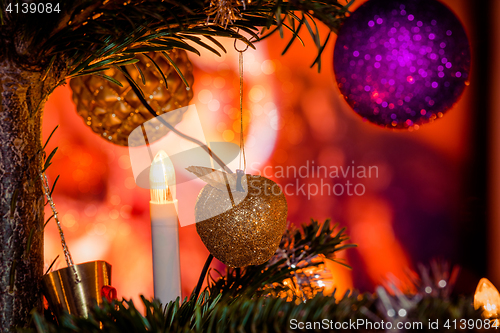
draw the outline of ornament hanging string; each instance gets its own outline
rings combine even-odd
[[[245,49],[241,50],[237,48],[236,44],[237,40],[235,38],[234,44],[234,48],[239,54],[239,79],[240,89],[239,93],[240,93],[239,99],[240,115],[240,152],[239,169],[245,171],[246,167],[246,160],[244,143],[243,122],[243,69],[244,71],[243,64],[243,53],[248,49],[248,45],[246,45]],[[243,161],[243,169],[242,166],[242,159]]]

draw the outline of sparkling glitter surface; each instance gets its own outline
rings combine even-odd
[[[239,267],[262,264],[271,258],[278,247],[283,234],[286,228],[287,208],[287,203],[284,195],[276,183],[264,177],[247,175],[248,189],[248,194],[244,192],[232,192],[235,200],[241,203],[231,208],[231,201],[224,192],[210,185],[206,185],[199,194],[195,208],[196,220],[203,221],[196,224],[197,232],[210,253],[227,265],[233,267]],[[221,211],[221,207],[227,211],[214,217],[211,210]],[[239,197],[247,195],[242,201]]]
[[[118,70],[114,68],[109,68],[102,73],[124,83],[123,88],[101,77],[94,75],[81,76],[71,79],[70,86],[73,92],[73,99],[77,108],[77,112],[91,129],[112,143],[123,146],[142,146],[144,142],[144,136],[130,135],[134,129],[143,124],[150,144],[168,134],[169,130],[150,114],[148,110],[142,105],[137,96],[127,83],[124,75]],[[182,80],[175,70],[159,52],[148,54],[163,71],[167,81],[167,86],[162,77],[150,60],[143,55],[137,56],[138,61],[135,65],[140,68],[141,73],[133,66],[127,66],[130,76],[140,83],[144,74],[145,84],[140,86],[144,93],[150,106],[170,124],[174,126],[182,120],[183,112],[168,112],[188,105],[193,96],[193,90],[187,90]],[[175,49],[168,52],[191,86],[194,81],[193,68],[185,50]]]
[[[440,117],[458,100],[468,82],[470,63],[470,47],[465,31],[457,17],[444,5],[434,0],[371,0],[359,7],[345,23],[339,32],[334,52],[334,70],[337,82],[341,92],[351,107],[365,119],[385,127],[398,128],[412,128]]]

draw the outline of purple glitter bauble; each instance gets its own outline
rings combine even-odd
[[[338,35],[334,52],[334,71],[339,88],[350,106],[365,119],[382,126],[394,128],[413,128],[442,116],[459,98],[468,82],[470,63],[470,51],[468,39],[463,27],[457,17],[444,5],[434,0],[371,0],[359,7],[345,22]]]

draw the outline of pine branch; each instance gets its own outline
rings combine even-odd
[[[225,52],[220,44],[214,41],[213,37],[225,37],[238,39],[254,48],[253,43],[276,32],[282,35],[284,29],[291,30],[293,38],[289,41],[300,40],[298,36],[300,24],[315,25],[315,20],[322,21],[335,33],[345,17],[348,6],[343,6],[336,0],[277,1],[254,1],[237,8],[241,15],[223,28],[208,14],[211,10],[210,1],[176,1],[144,0],[140,1],[106,0],[93,1],[85,0],[61,3],[61,14],[51,14],[49,22],[40,23],[37,16],[33,16],[34,20],[27,20],[21,15],[6,15],[0,28],[0,32],[4,38],[4,42],[2,55],[18,59],[27,64],[45,66],[55,57],[69,62],[71,69],[70,77],[80,74],[91,74],[110,65],[117,65],[122,61],[134,58],[134,54],[182,48],[198,54],[201,47],[216,53]],[[320,36],[317,30],[310,29],[310,33],[319,51],[321,50]],[[0,2],[0,9],[4,9],[8,2]],[[200,39],[200,35],[206,37],[206,42]],[[191,46],[190,41],[196,42],[196,47]]]
[[[137,307],[130,301],[115,301],[111,303],[106,302],[100,307],[94,307],[87,318],[80,318],[68,315],[58,318],[59,325],[48,320],[38,313],[34,313],[34,322],[38,333],[47,332],[54,333],[101,332],[99,325],[102,324],[102,332],[135,332],[139,333],[174,332],[212,332],[216,333],[235,332],[309,332],[313,329],[294,330],[293,323],[322,323],[326,320],[328,327],[322,327],[321,332],[338,332],[334,323],[353,322],[362,324],[353,331],[360,332],[380,332],[380,329],[367,329],[366,322],[379,323],[384,314],[377,311],[377,306],[381,301],[375,296],[353,292],[344,294],[342,297],[317,295],[306,302],[289,302],[282,298],[264,297],[256,299],[246,296],[230,300],[212,299],[205,292],[191,311],[185,312],[191,304],[186,302],[180,305],[179,301],[169,303],[165,308],[157,301],[149,301],[142,297],[146,315],[141,314]],[[429,321],[439,320],[441,331],[453,332],[453,320],[477,321],[482,319],[479,312],[474,310],[471,298],[460,297],[456,299],[442,299],[435,297],[429,297],[419,302],[416,308],[405,316],[405,321],[409,323],[422,323],[422,328],[427,331]],[[452,329],[442,328],[448,319]],[[479,332],[471,328],[468,332]],[[32,329],[23,332],[36,332]]]
[[[145,319],[141,316],[131,301],[116,302],[111,304],[107,303],[101,308],[95,308],[92,315],[88,320],[69,316],[59,318],[60,330],[71,330],[77,327],[84,332],[93,332],[98,322],[102,322],[106,331],[115,332],[120,332],[126,328],[133,328],[133,332],[142,332],[146,330],[156,332],[162,332],[166,329],[177,331],[188,330],[203,331],[207,326],[214,325],[212,315],[213,311],[225,312],[235,302],[242,302],[242,306],[249,306],[253,302],[266,306],[262,301],[267,296],[275,295],[284,290],[289,290],[282,282],[292,277],[296,269],[307,266],[303,264],[293,268],[290,263],[295,262],[296,258],[301,257],[300,261],[305,261],[320,254],[332,258],[335,253],[346,248],[355,246],[351,244],[342,244],[348,240],[343,229],[334,234],[336,226],[331,224],[329,220],[322,223],[312,220],[310,224],[302,226],[302,230],[293,228],[284,235],[279,250],[275,256],[268,262],[258,266],[250,266],[243,269],[229,269],[227,275],[216,278],[211,276],[208,285],[198,298],[198,290],[194,291],[193,296],[181,303],[180,298],[163,306],[156,300],[150,301],[142,299],[146,309]],[[34,319],[39,327],[50,325],[39,315],[35,314]],[[291,260],[282,257],[291,256]],[[278,302],[285,304],[285,299]],[[335,300],[329,300],[334,304]]]
[[[311,223],[302,225],[302,230],[291,227],[286,232],[275,255],[267,262],[260,265],[241,268],[228,268],[225,275],[218,278],[213,276],[209,278],[211,282],[208,287],[211,295],[221,293],[228,297],[235,297],[243,295],[253,295],[257,297],[271,293],[276,294],[290,289],[283,284],[285,280],[293,278],[296,271],[311,266],[318,266],[323,261],[317,261],[313,263],[313,259],[320,255],[326,258],[334,259],[336,252],[349,248],[355,247],[355,244],[343,244],[349,239],[344,233],[345,229],[341,229],[338,233],[334,233],[336,225],[331,225],[330,220],[320,223],[311,219]]]
[[[391,282],[388,287],[377,287],[376,294],[361,294],[356,291],[347,292],[343,295],[324,296],[321,292],[309,299],[277,297],[275,293],[269,293],[269,289],[273,289],[277,282],[294,272],[289,269],[295,259],[307,262],[306,258],[320,254],[330,257],[346,245],[340,245],[347,239],[342,230],[334,234],[335,227],[327,221],[321,225],[313,220],[310,224],[285,234],[280,249],[287,253],[286,257],[291,259],[289,265],[286,258],[277,258],[263,265],[228,271],[228,275],[215,279],[212,275],[212,281],[197,299],[193,297],[182,302],[178,299],[165,305],[156,300],[142,299],[145,311],[141,313],[132,301],[124,300],[104,303],[101,307],[94,307],[87,318],[78,318],[67,314],[57,318],[58,324],[47,316],[34,313],[33,319],[37,332],[63,332],[67,333],[88,332],[120,332],[282,332],[313,331],[307,327],[295,331],[293,323],[327,323],[320,327],[325,332],[339,331],[335,323],[354,323],[359,326],[353,330],[360,332],[377,332],[381,330],[373,328],[375,323],[391,324],[393,329],[398,324],[420,324],[417,330],[429,330],[429,321],[439,321],[439,331],[454,331],[453,320],[459,324],[465,321],[468,331],[473,332],[479,320],[483,326],[486,321],[481,319],[480,311],[474,310],[471,297],[455,296],[450,292],[457,273],[457,268],[450,269],[446,263],[432,262],[430,269],[422,265],[418,274],[414,275],[412,280],[416,291],[412,293],[402,291]],[[446,322],[450,325],[448,330],[443,328]],[[31,333],[35,330],[24,330]]]

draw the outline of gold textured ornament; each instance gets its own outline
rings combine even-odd
[[[208,184],[199,193],[195,209],[196,224],[197,232],[205,245],[212,255],[227,265],[233,267],[239,267],[262,264],[271,258],[278,247],[287,223],[287,204],[286,199],[280,188],[275,182],[260,176],[244,175],[247,182],[243,182],[246,190],[241,192],[232,187],[231,196],[228,195],[228,191]],[[231,180],[233,175],[228,175],[229,183],[235,183]]]
[[[128,142],[128,136],[136,128],[154,117],[149,112],[143,105],[128,83],[124,75],[117,68],[111,68],[102,72],[123,84],[123,88],[101,77],[94,75],[89,75],[75,78],[70,81],[70,86],[73,92],[73,99],[76,105],[78,113],[92,130],[115,144],[123,146],[132,146],[139,145],[143,142]],[[128,65],[127,69],[130,75],[138,84],[144,93],[146,99],[151,106],[159,115],[188,105],[193,96],[192,90],[186,86],[175,69],[161,53],[152,52],[148,54],[162,70],[167,81],[167,87],[163,78],[153,63],[144,54],[137,55],[138,62],[133,65]],[[174,49],[167,53],[183,75],[190,87],[193,83],[193,68],[185,50]],[[169,130],[158,121],[151,121],[144,125],[150,143],[163,137]],[[162,118],[174,126],[182,119],[182,112],[173,112],[171,117],[163,114]]]
[[[333,286],[332,274],[326,266],[324,257],[320,256],[315,256],[310,261],[310,263],[306,262],[300,262],[296,267],[301,267],[302,265],[306,265],[304,268],[298,269],[293,277],[294,282],[291,287],[297,295],[301,297],[305,300],[314,298],[320,292],[324,295],[332,294],[331,293]]]

